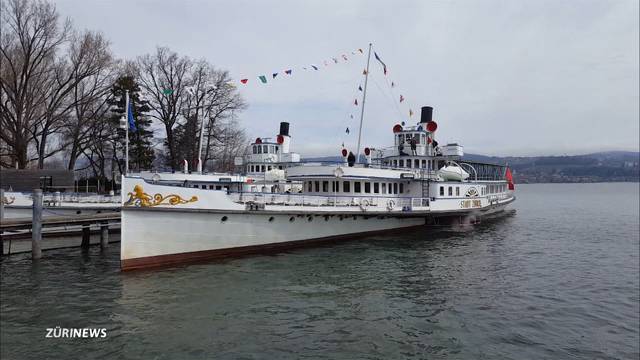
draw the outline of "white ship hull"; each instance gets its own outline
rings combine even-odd
[[[179,263],[186,261],[227,256],[234,256],[307,245],[354,235],[424,225],[426,219],[418,217],[398,217],[367,215],[288,214],[263,212],[195,211],[140,209],[133,209],[122,212],[121,265],[123,270]]]

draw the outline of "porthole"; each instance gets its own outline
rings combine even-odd
[[[228,217],[227,216],[223,216],[221,219],[222,222],[226,222],[228,219]]]
[[[269,222],[273,222],[274,221],[274,217],[272,215],[268,220]]]
[[[353,218],[353,220],[357,220],[357,216],[354,215]]]
[[[313,217],[311,216],[310,217],[309,215],[308,220],[310,223],[313,219]]]
[[[75,214],[81,214],[81,211],[79,210],[75,212],[77,213]]]
[[[339,215],[339,220],[342,221],[343,221],[343,215]]]
[[[329,219],[329,215],[325,215],[324,218],[325,221],[328,221]]]
[[[295,217],[291,216],[293,217],[290,217],[289,221],[291,222],[295,221]]]

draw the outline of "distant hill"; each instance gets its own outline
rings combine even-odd
[[[610,151],[581,155],[566,156],[503,157],[489,156],[477,154],[465,154],[464,160],[498,164],[508,164],[513,170],[516,183],[537,183],[560,182],[568,183],[585,182],[640,182],[640,152]],[[338,162],[343,160],[338,156],[306,158],[302,161],[309,162],[321,161],[326,162]]]

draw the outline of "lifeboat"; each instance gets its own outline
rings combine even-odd
[[[462,169],[457,163],[449,162],[445,166],[438,170],[438,174],[443,180],[448,181],[464,181],[469,177],[469,173]]]

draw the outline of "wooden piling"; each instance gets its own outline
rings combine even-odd
[[[81,248],[84,250],[89,248],[90,244],[90,224],[86,224],[82,226],[82,237]]]
[[[101,228],[100,245],[103,250],[107,248],[108,247],[109,239],[109,227],[108,222],[105,222],[101,223]]]
[[[33,195],[33,199],[32,226],[32,259],[40,259],[42,256],[41,244],[42,236],[42,221],[43,199],[43,193],[41,189],[34,189]]]

